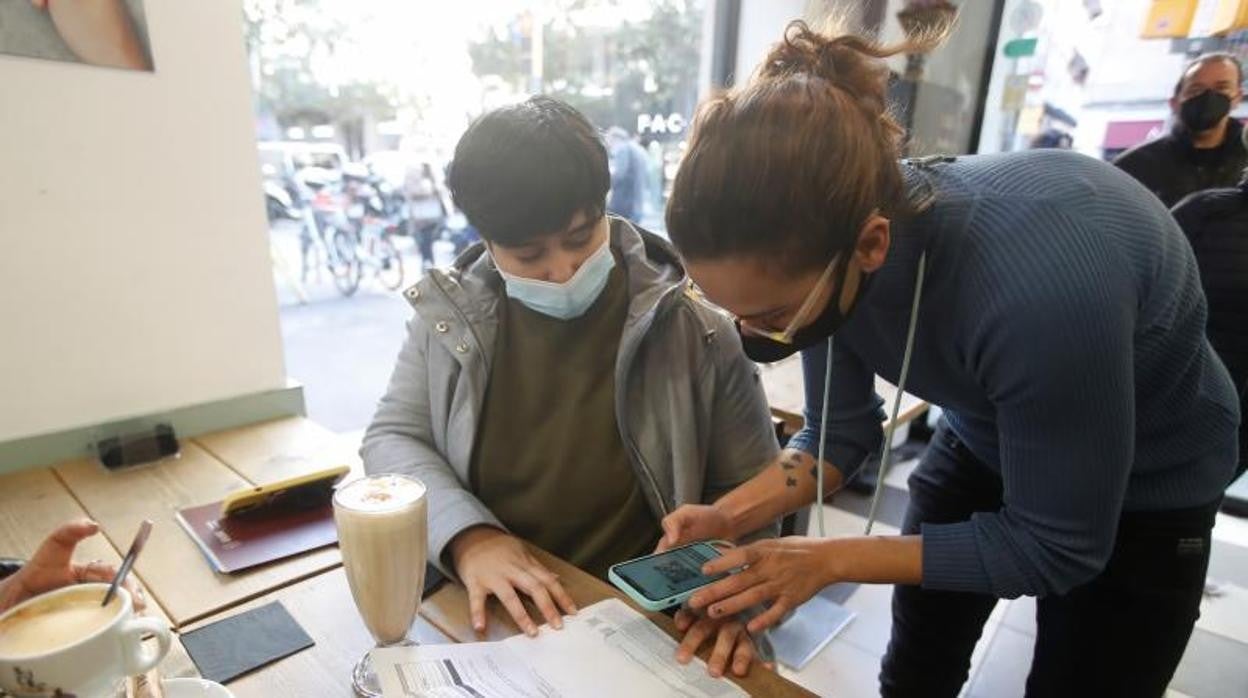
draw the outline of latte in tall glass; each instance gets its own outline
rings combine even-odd
[[[417,480],[400,475],[379,475],[356,480],[340,488],[334,496],[334,512],[343,564],[354,600],[367,628],[381,647],[408,643],[407,634],[419,611],[427,554],[427,510],[425,485]],[[357,665],[354,677],[355,691],[362,696],[381,696],[380,689],[367,656]]]

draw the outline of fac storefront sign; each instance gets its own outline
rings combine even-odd
[[[653,135],[675,135],[683,132],[687,126],[687,121],[681,113],[661,114],[654,114],[642,113],[637,116],[637,125],[636,132],[640,135],[646,134]]]

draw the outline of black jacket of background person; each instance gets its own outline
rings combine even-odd
[[[1207,189],[1236,186],[1248,161],[1248,152],[1242,140],[1243,125],[1233,117],[1228,122],[1226,135],[1221,145],[1211,149],[1198,149],[1193,146],[1189,136],[1181,126],[1177,126],[1168,134],[1130,149],[1114,160],[1114,164],[1135,178],[1156,194],[1168,208],[1173,206],[1186,195]]]
[[[1207,335],[1213,347],[1227,367],[1240,393],[1241,414],[1244,410],[1248,377],[1248,178],[1244,178],[1238,187],[1208,190],[1189,195],[1171,211],[1188,238],[1194,251],[1208,305]],[[1240,425],[1240,469],[1248,462],[1248,419]]]

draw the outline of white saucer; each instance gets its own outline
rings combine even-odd
[[[171,678],[162,680],[162,686],[166,698],[234,698],[234,694],[220,684],[209,680],[194,678]]]

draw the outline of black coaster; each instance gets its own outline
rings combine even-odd
[[[221,683],[226,683],[244,674],[314,645],[313,641],[279,602],[271,603],[181,635],[181,640],[192,660],[204,678]]]

